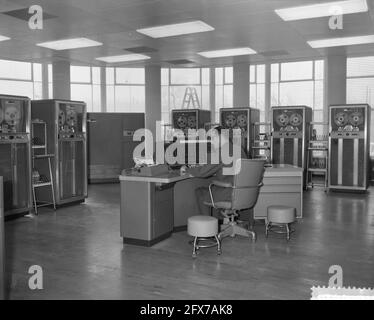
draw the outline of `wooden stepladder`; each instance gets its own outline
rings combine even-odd
[[[190,109],[191,103],[193,109],[200,109],[201,107],[199,99],[197,93],[196,88],[192,87],[187,87],[185,93],[183,100],[182,107],[182,109]]]

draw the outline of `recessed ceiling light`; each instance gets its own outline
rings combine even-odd
[[[0,35],[0,41],[4,41],[12,39],[11,38],[4,36]]]
[[[39,46],[55,50],[64,50],[82,48],[98,46],[104,45],[102,43],[92,40],[85,38],[73,38],[71,39],[66,39],[60,40],[41,43],[38,43],[37,46]]]
[[[338,14],[349,14],[363,12],[368,12],[368,6],[366,0],[350,0],[346,1],[337,1],[325,3],[311,5],[301,6],[274,10],[283,20],[288,21],[307,19],[330,16]]]
[[[245,47],[241,48],[236,48],[219,50],[199,52],[198,54],[204,57],[208,58],[212,58],[227,57],[234,56],[247,55],[256,54],[257,52],[248,47]]]
[[[173,24],[166,25],[147,28],[137,29],[136,31],[143,34],[153,38],[158,38],[174,36],[189,34],[196,33],[205,32],[214,30],[214,28],[202,21],[198,20],[189,22]]]
[[[115,56],[99,57],[95,59],[101,61],[108,63],[127,62],[132,61],[145,60],[150,59],[150,57],[142,54],[128,54],[124,55],[117,55]]]
[[[334,38],[324,39],[318,40],[308,41],[308,44],[313,48],[321,48],[330,47],[345,46],[356,45],[374,43],[374,35],[367,35],[365,36],[343,37],[338,38]]]

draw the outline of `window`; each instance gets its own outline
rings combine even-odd
[[[145,72],[144,68],[106,68],[106,88],[107,112],[145,112]]]
[[[307,61],[295,62],[277,63],[271,65],[271,106],[280,106],[305,105],[313,108],[313,121],[318,122],[324,122],[324,60],[317,60],[315,61]]]
[[[216,103],[215,110],[215,120],[218,124],[219,120],[219,108],[228,108],[233,107],[233,67],[221,67],[219,68],[215,68],[215,99]]]
[[[162,121],[168,125],[171,121],[170,117],[171,115],[171,110],[176,109],[181,109],[183,106],[183,99],[186,92],[187,88],[191,88],[195,89],[198,97],[201,108],[209,110],[210,106],[209,86],[210,82],[210,68],[163,68],[161,71],[161,85],[162,107]]]
[[[265,65],[252,65],[248,68],[250,68],[250,82],[249,86],[250,98],[249,104],[251,108],[255,108],[260,110],[260,122],[266,122],[265,97]]]
[[[71,99],[73,100],[84,101],[87,105],[87,112],[101,112],[101,86],[100,67],[80,66],[70,66],[71,92]]]
[[[6,60],[0,60],[0,90],[1,94],[17,95],[26,96],[30,98],[35,100],[43,98],[42,85],[42,68],[41,64],[37,63],[22,62]]]
[[[366,57],[355,57],[347,59],[347,103],[368,103],[371,107],[374,103],[374,56],[370,56]],[[371,122],[370,153],[371,157],[374,157],[374,113],[372,110],[371,115]]]

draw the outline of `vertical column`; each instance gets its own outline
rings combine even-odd
[[[153,141],[146,139],[145,143],[146,153],[148,154],[147,150],[152,147],[155,147],[154,142],[156,139],[156,121],[161,121],[161,66],[146,66],[145,69],[145,128],[151,131],[153,135]]]
[[[324,114],[326,121],[328,118],[328,106],[335,104],[345,104],[347,91],[346,86],[347,70],[346,61],[347,57],[344,55],[340,56],[328,56],[325,63],[325,110]]]
[[[233,66],[233,101],[234,107],[249,107],[249,79],[250,81],[249,74],[249,63],[240,63]]]
[[[269,122],[271,121],[270,117],[271,105],[271,64],[269,63],[268,62],[265,66],[265,122]]]
[[[70,80],[70,62],[68,61],[56,61],[54,62],[53,63],[53,86],[54,98],[57,99],[64,99],[69,100],[71,99]]]
[[[212,123],[216,123],[216,116],[215,118],[216,111],[216,107],[215,84],[215,67],[211,67],[210,70],[210,81],[209,88],[210,102],[211,120]]]
[[[105,112],[107,111],[107,107],[106,102],[107,101],[106,96],[106,69],[105,67],[101,67],[100,70],[100,75],[101,79],[100,83],[101,89],[101,112]]]
[[[49,88],[48,83],[49,85],[48,68],[48,63],[42,63],[42,98],[44,99],[48,99],[49,95]]]

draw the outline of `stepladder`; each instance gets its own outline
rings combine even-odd
[[[182,109],[189,109],[192,104],[192,106],[193,109],[200,109],[201,107],[199,99],[197,93],[196,88],[192,87],[187,87],[183,98]]]
[[[48,154],[47,133],[47,123],[39,120],[32,120],[32,151],[32,163],[33,167],[32,174],[32,192],[34,212],[37,216],[39,207],[52,206],[55,211],[56,209],[55,192],[51,158],[52,159],[54,158],[54,154]],[[45,192],[48,190],[41,190],[48,188],[50,192]]]

